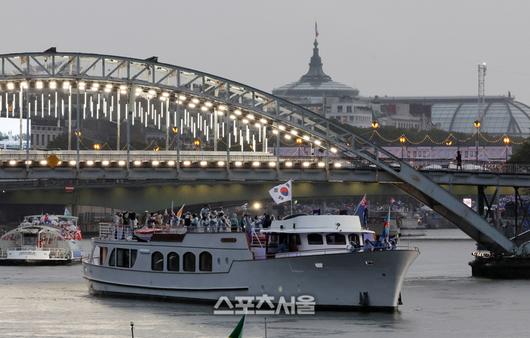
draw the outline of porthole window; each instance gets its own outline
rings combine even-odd
[[[157,271],[163,271],[164,263],[164,259],[163,254],[157,251],[153,253],[151,257],[151,266],[152,270]]]
[[[208,252],[202,252],[199,257],[199,270],[202,271],[212,271],[212,255]]]
[[[323,239],[321,234],[313,233],[309,234],[308,234],[307,238],[308,240],[308,244],[313,245],[322,245],[323,243]]]
[[[170,252],[167,256],[167,270],[170,271],[179,271],[179,256],[178,254],[174,252]]]
[[[194,272],[196,268],[195,257],[195,255],[194,254],[190,252],[186,252],[183,257],[183,270],[187,272]]]

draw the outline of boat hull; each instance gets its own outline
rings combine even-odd
[[[317,308],[351,310],[377,310],[392,311],[397,308],[402,284],[407,270],[419,253],[416,249],[401,250],[354,252],[300,256],[258,260],[234,260],[226,272],[197,273],[144,271],[103,266],[84,262],[84,275],[88,282],[91,293],[98,295],[121,295],[175,299],[181,301],[197,301],[214,303],[223,296],[233,299],[239,296],[257,296],[268,295],[277,300],[282,296],[286,298],[307,295],[314,297]]]

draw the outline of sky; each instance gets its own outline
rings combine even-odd
[[[526,64],[530,59],[530,19],[530,1],[526,0],[436,0],[319,0],[285,0],[161,1],[115,0],[111,1],[27,0],[4,2],[2,8],[0,53],[42,51],[54,45],[60,51],[73,51],[112,54],[142,58],[158,56],[160,61],[201,70],[247,84],[269,92],[276,87],[296,80],[307,71],[314,35],[314,22],[318,20],[320,50],[324,65],[324,71],[334,79],[359,89],[362,96],[477,95],[477,63],[487,62],[486,95],[507,95],[509,90],[518,99],[530,105],[530,70]]]

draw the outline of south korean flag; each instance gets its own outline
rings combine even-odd
[[[269,193],[272,198],[276,204],[280,204],[286,202],[291,201],[292,197],[292,182],[290,179],[289,181],[283,184],[278,185],[269,190]]]

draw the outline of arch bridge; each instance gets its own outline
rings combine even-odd
[[[302,107],[245,84],[196,70],[159,62],[157,58],[139,59],[117,56],[80,53],[61,53],[52,48],[42,53],[21,53],[0,55],[0,117],[18,118],[22,135],[23,120],[27,121],[25,130],[29,134],[29,121],[36,119],[54,119],[67,130],[68,150],[76,152],[75,168],[81,170],[81,146],[84,135],[83,125],[88,119],[103,120],[116,125],[116,150],[126,152],[122,165],[129,169],[132,151],[130,136],[130,127],[138,125],[155,130],[165,135],[166,151],[174,151],[176,158],[174,165],[178,171],[184,163],[180,158],[185,150],[225,152],[226,161],[216,161],[229,175],[232,170],[232,158],[247,152],[266,154],[273,152],[277,155],[269,161],[279,171],[281,150],[289,147],[310,153],[320,158],[311,165],[332,171],[337,158],[350,163],[362,163],[383,172],[391,178],[389,182],[427,205],[454,223],[476,241],[495,251],[509,253],[519,252],[517,244],[503,235],[472,209],[466,206],[428,177],[405,162],[353,132],[345,126]],[[19,140],[20,149],[24,148],[28,159],[32,153],[29,137],[25,141]],[[26,160],[25,164],[28,172],[32,163]],[[121,141],[124,131],[126,135],[125,145]]]

